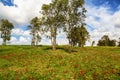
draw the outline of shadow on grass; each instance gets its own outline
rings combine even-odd
[[[0,51],[0,55],[9,53],[10,52],[12,51],[9,49],[1,49]]]
[[[62,50],[68,53],[70,53],[78,52],[78,51],[73,48],[72,48],[71,52],[70,51],[69,49],[71,49],[67,46],[58,46],[57,45],[56,50]],[[44,50],[52,50],[52,46],[48,46],[43,49]]]

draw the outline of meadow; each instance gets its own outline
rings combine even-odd
[[[66,46],[58,46],[56,51],[52,51],[52,48],[49,46],[41,46],[37,47],[25,46],[19,46],[16,45],[12,46],[0,46],[0,80],[120,80],[120,48],[118,47],[86,47],[84,48],[74,47],[72,53],[68,53],[68,47]]]

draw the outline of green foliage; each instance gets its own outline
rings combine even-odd
[[[86,11],[84,7],[83,8],[84,2],[84,0],[65,0],[61,2],[63,3],[61,5],[63,6],[59,9],[61,9],[66,19],[65,21],[65,25],[64,28],[63,28],[67,35],[67,36],[69,43],[70,48],[69,49],[70,51],[68,52],[71,52],[71,49],[74,42],[72,41],[74,41],[72,37],[76,35],[71,34],[73,28],[74,30],[74,27],[81,26],[83,23],[84,25],[84,20],[86,16],[85,15]]]
[[[83,24],[80,28],[79,26],[77,27],[73,27],[75,28],[71,29],[70,34],[69,33],[68,38],[72,39],[71,40],[72,47],[73,46],[78,45],[79,47],[83,47],[88,39],[89,39],[89,33],[84,26]]]
[[[33,46],[37,46],[40,41],[41,41],[41,37],[39,33],[39,32],[43,33],[42,32],[41,28],[42,30],[41,25],[42,24],[40,19],[36,17],[32,19],[29,26],[27,27],[31,30],[30,33],[32,36],[31,45]]]
[[[98,46],[116,46],[116,40],[110,40],[108,35],[104,35],[98,42]]]
[[[9,41],[11,36],[11,31],[14,27],[13,24],[6,19],[2,19],[1,22],[0,29],[1,33],[1,37],[3,40],[3,45],[6,45],[6,41]]]
[[[61,4],[62,0],[51,0],[53,1],[49,4],[44,4],[42,7],[42,12],[41,10],[43,21],[43,25],[45,26],[45,30],[43,31],[50,32],[50,35],[47,35],[51,40],[53,48],[53,50],[56,50],[56,39],[58,28],[60,30],[64,24],[65,19],[65,15],[64,17],[61,7],[62,3]]]

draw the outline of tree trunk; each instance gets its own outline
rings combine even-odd
[[[7,46],[6,45],[6,40],[3,40],[3,45]]]
[[[83,43],[81,46],[82,47],[84,47]]]
[[[38,41],[36,41],[36,45],[38,48]]]
[[[80,43],[78,43],[78,47],[81,47]]]
[[[69,41],[69,47],[68,52],[71,53],[72,51],[72,44],[70,38]]]
[[[52,44],[53,48],[53,51],[57,50],[56,49],[56,36],[52,38],[54,39],[52,40],[53,42],[53,46]]]
[[[57,28],[55,26],[53,29],[53,36],[52,37],[53,41],[52,39],[53,43],[52,41],[53,45],[52,43],[53,51],[57,50],[56,49],[56,40]]]

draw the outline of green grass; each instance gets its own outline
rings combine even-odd
[[[72,54],[67,52],[68,47],[66,46],[59,46],[57,50],[56,51],[52,51],[51,47],[47,46],[34,47],[28,46],[0,46],[0,80],[120,80],[120,48],[116,47],[88,47],[82,48],[74,47]]]

